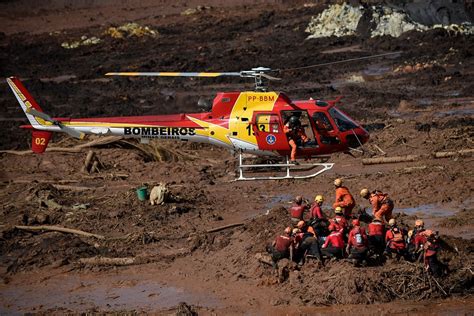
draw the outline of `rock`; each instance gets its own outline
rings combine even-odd
[[[58,268],[62,266],[67,265],[69,263],[67,259],[65,257],[64,259],[60,259],[53,262],[51,265],[52,268]]]
[[[48,214],[42,213],[38,213],[40,214],[35,215],[35,220],[37,224],[49,224],[50,222],[50,218]]]
[[[409,102],[406,100],[401,100],[398,107],[398,111],[402,111],[401,112],[409,110],[411,106]]]

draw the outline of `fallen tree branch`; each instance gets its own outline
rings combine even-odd
[[[362,159],[362,164],[366,165],[379,164],[391,163],[408,162],[412,162],[417,160],[421,157],[418,155],[408,155],[404,156],[400,156],[386,157],[370,158]]]
[[[462,150],[450,152],[434,152],[433,154],[434,158],[444,158],[456,156],[468,156],[474,153],[474,149],[462,149]]]
[[[46,147],[46,152],[57,152],[74,153],[78,153],[83,149],[74,147],[70,148],[52,147],[48,147],[47,149]],[[0,153],[5,153],[9,154],[22,155],[33,154],[33,150],[25,150],[21,151],[15,150],[2,150]]]
[[[93,237],[99,239],[105,239],[105,236],[86,232],[79,230],[56,226],[42,225],[44,226],[15,226],[15,228],[20,230],[37,231],[54,231],[66,233],[69,233],[86,237]]]
[[[138,264],[142,262],[135,257],[114,258],[104,257],[92,257],[90,258],[81,258],[79,259],[79,263],[83,264],[94,265],[105,265],[124,266]]]
[[[59,190],[63,190],[78,191],[84,191],[97,189],[103,187],[93,187],[77,186],[67,185],[53,184],[52,186]]]
[[[230,228],[241,226],[245,225],[243,224],[245,223],[235,223],[231,224],[215,228],[207,230],[206,229],[206,233],[210,233],[219,231],[224,230]]]

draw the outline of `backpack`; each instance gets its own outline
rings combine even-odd
[[[393,239],[394,242],[403,242],[404,240],[403,235],[400,229],[396,227],[392,229]]]
[[[362,235],[360,229],[357,229],[357,230],[354,236],[355,242],[357,247],[358,246],[363,246],[364,244]]]

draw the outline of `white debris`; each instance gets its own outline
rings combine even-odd
[[[77,48],[81,46],[86,46],[99,44],[101,41],[101,39],[94,36],[90,38],[89,39],[86,35],[82,36],[80,40],[71,42],[64,42],[60,45],[64,48],[67,49],[73,49]]]
[[[398,37],[402,34],[408,31],[414,30],[419,31],[424,31],[430,28],[421,24],[415,22],[410,19],[404,12],[396,11],[388,7],[380,7],[382,8],[373,7],[372,23],[376,25],[375,29],[371,33],[371,37],[387,35],[394,37]]]
[[[351,6],[345,3],[341,5],[337,4],[331,6],[327,9],[317,16],[312,18],[311,21],[305,31],[312,34],[307,39],[335,36],[338,37],[354,35],[358,24],[363,12],[363,6],[355,7]]]
[[[369,30],[372,37],[381,36],[387,36],[398,37],[405,32],[414,30],[421,32],[436,28],[443,28],[452,33],[457,34],[474,34],[474,26],[470,23],[427,26],[413,21],[406,12],[386,6],[380,5],[369,7],[369,9],[372,13],[372,19],[370,24],[373,28]],[[312,18],[305,31],[310,34],[307,39],[335,36],[336,37],[355,35],[360,19],[364,14],[366,9],[361,6],[356,7],[343,3],[342,5],[336,4],[330,6],[318,15]]]
[[[432,27],[433,29],[438,28],[443,28],[449,32],[451,32],[455,34],[465,34],[470,35],[474,34],[474,27],[472,24],[468,23],[463,23],[461,24],[453,24],[447,25],[437,24]]]

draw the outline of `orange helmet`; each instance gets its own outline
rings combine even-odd
[[[286,227],[284,231],[285,234],[290,234],[292,231],[291,227]]]
[[[355,226],[360,226],[360,222],[359,219],[353,219],[352,221],[352,225]]]
[[[305,222],[302,220],[297,223],[297,228],[301,229],[302,228],[305,226]]]

